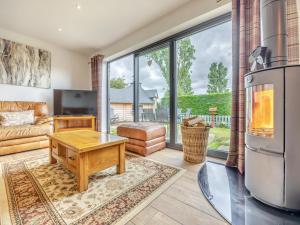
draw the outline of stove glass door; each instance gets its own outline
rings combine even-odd
[[[253,86],[247,88],[247,103],[248,101],[247,108],[247,128],[248,134],[261,137],[274,138],[274,84],[261,84]]]

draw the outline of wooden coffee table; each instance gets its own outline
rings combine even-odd
[[[78,188],[79,192],[87,190],[88,186],[88,177],[93,174],[113,166],[117,165],[117,173],[120,174],[125,172],[125,143],[127,139],[119,136],[105,134],[94,131],[82,130],[70,131],[55,133],[48,136],[50,141],[50,163],[53,164],[59,161],[77,177]]]

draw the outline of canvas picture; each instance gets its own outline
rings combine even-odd
[[[33,87],[44,88],[51,88],[51,52],[23,44],[0,38],[0,84],[9,84],[13,85]]]

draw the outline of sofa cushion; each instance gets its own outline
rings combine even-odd
[[[44,117],[44,116],[48,116],[49,114],[48,108],[47,104],[38,103],[34,105],[35,116]]]
[[[20,138],[31,137],[49,134],[51,131],[51,126],[47,124],[44,124],[40,125],[25,125],[6,127],[0,127],[0,141],[15,139]]]
[[[2,147],[13,146],[22,144],[38,142],[50,140],[49,139],[46,135],[42,135],[44,136],[39,136],[29,137],[14,139],[2,141],[0,141],[0,147]]]
[[[35,102],[17,101],[0,101],[0,112],[14,112],[18,111],[35,110],[35,116],[44,116],[46,112],[47,114],[48,109],[47,104],[44,102]]]
[[[26,151],[35,149],[48,148],[49,146],[49,140],[41,140],[41,141],[25,143],[10,146],[6,146],[0,147],[0,156],[10,154]]]
[[[53,117],[45,116],[39,116],[41,117],[36,117],[35,122],[36,125],[44,124],[48,123],[48,124],[53,122]]]
[[[154,139],[160,137],[165,136],[166,132],[165,126],[153,123],[131,123],[129,124],[124,124],[117,127],[117,135],[125,137],[140,140],[146,141]]]
[[[28,124],[33,124],[35,120],[34,115],[34,110],[27,110],[29,111],[13,112],[0,112],[0,125],[3,126],[12,126]]]

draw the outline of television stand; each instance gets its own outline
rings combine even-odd
[[[96,117],[94,116],[68,116],[65,115],[61,116],[54,116],[53,120],[54,122],[54,132],[70,131],[75,130],[96,130],[96,125],[95,120],[96,122]]]

